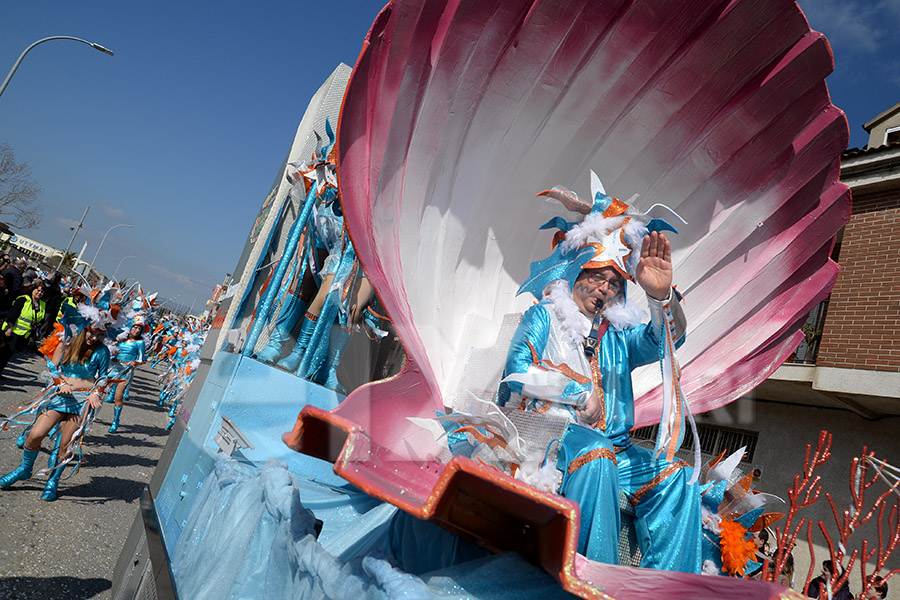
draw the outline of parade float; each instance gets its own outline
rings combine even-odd
[[[676,282],[687,319],[687,340],[677,352],[683,407],[694,413],[720,408],[751,390],[775,370],[802,341],[802,321],[833,286],[838,268],[829,258],[835,235],[850,217],[850,193],[838,180],[840,154],[848,142],[846,119],[830,102],[824,79],[833,66],[829,47],[791,0],[754,0],[710,2],[495,0],[473,4],[398,0],[387,5],[374,22],[351,75],[339,68],[314,98],[248,239],[214,335],[203,349],[201,363],[114,574],[114,598],[133,598],[151,586],[187,597],[513,597],[643,598],[661,591],[682,598],[787,598],[796,593],[768,582],[636,568],[625,517],[619,566],[593,561],[578,552],[579,504],[537,488],[483,460],[453,454],[436,415],[468,413],[495,400],[512,331],[534,298],[516,294],[550,250],[552,233],[538,231],[545,222],[565,223],[565,213],[535,195],[561,183],[582,198],[597,197],[590,171],[621,204],[648,210],[659,202],[680,217],[671,248]],[[658,424],[665,406],[659,363],[633,371],[635,426]],[[333,332],[347,329],[363,279],[375,290],[359,328],[336,352]],[[334,245],[312,241],[326,207],[346,226]],[[303,317],[315,300],[300,293],[308,272],[328,295],[317,313]],[[524,437],[540,438],[552,424],[506,416]],[[626,301],[646,309],[645,296],[631,285]],[[340,256],[328,269],[315,259],[321,250]],[[327,372],[312,366],[313,356],[337,368]],[[301,344],[296,365],[288,360]]]

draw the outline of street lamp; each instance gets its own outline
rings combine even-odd
[[[113,51],[106,48],[100,45],[80,38],[68,36],[53,36],[41,39],[33,43],[25,49],[11,69],[6,78],[0,87],[0,96],[3,93],[17,69],[28,52],[37,45],[47,41],[58,39],[66,39],[78,41],[89,45],[97,50],[110,55],[114,55]]]
[[[137,258],[134,256],[124,256],[119,262],[112,278],[113,281],[117,281],[116,276],[119,269],[124,261],[131,258]]]
[[[91,273],[93,269],[94,263],[103,245],[108,234],[114,229],[120,227],[126,227],[130,228],[134,226],[127,224],[118,224],[109,228],[104,235],[99,245],[94,257],[89,266],[88,273]]]

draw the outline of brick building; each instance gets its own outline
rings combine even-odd
[[[863,125],[870,136],[866,147],[847,150],[842,157],[841,180],[852,189],[852,218],[837,239],[832,257],[841,265],[841,272],[830,297],[813,311],[804,327],[807,336],[793,357],[748,396],[718,410],[698,416],[702,438],[722,440],[740,440],[741,445],[751,442],[745,464],[760,469],[758,488],[786,498],[794,476],[802,470],[806,444],[815,445],[820,430],[832,432],[832,458],[816,472],[822,477],[823,492],[830,492],[839,511],[850,506],[850,463],[866,446],[880,458],[900,468],[900,255],[900,103]],[[833,514],[823,494],[817,504],[800,512],[800,516],[823,522],[833,536],[836,532]],[[806,542],[800,541],[795,551],[796,568],[793,587],[802,589],[810,564]],[[850,537],[849,550],[859,548],[864,538],[877,544],[877,530],[872,521]],[[828,557],[828,549],[814,524],[813,537],[817,564]],[[867,507],[888,487],[879,481],[868,495]],[[859,574],[854,574],[850,588],[855,594],[860,590]],[[900,557],[895,553],[887,568],[900,568]],[[805,526],[799,540],[805,539]],[[711,453],[719,448],[703,449]]]

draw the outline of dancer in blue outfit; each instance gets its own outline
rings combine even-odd
[[[278,366],[308,380],[341,392],[345,391],[337,376],[337,369],[353,331],[363,318],[363,309],[373,301],[374,293],[361,268],[345,225],[339,198],[335,159],[329,154],[335,139],[330,124],[326,122],[327,144],[319,143],[312,162],[299,164],[298,168],[286,176],[293,185],[292,194],[305,193],[305,205],[314,204],[316,211],[310,211],[309,223],[296,223],[304,229],[303,243],[299,247],[292,280],[308,282],[310,273],[321,284],[310,303],[303,299],[311,285],[301,285],[299,296],[289,298],[288,304],[279,315],[268,345],[256,355],[262,362],[274,362],[280,355],[289,330],[300,320],[300,329],[292,351],[278,362]],[[321,267],[316,266],[321,258]]]
[[[40,498],[49,501],[56,501],[58,483],[63,470],[71,458],[70,442],[82,431],[88,412],[98,410],[101,405],[101,394],[106,383],[111,354],[102,341],[105,329],[104,324],[95,323],[94,326],[86,326],[67,343],[60,343],[54,353],[52,363],[56,368],[57,383],[52,391],[45,395],[38,415],[25,440],[21,466],[0,478],[0,488],[5,489],[17,482],[31,477],[35,460],[43,440],[54,426],[60,424],[60,462],[53,469]]]
[[[143,338],[145,331],[145,320],[142,314],[133,318],[124,340],[120,341],[117,345],[119,352],[113,357],[113,368],[110,374],[111,379],[118,380],[111,386],[106,402],[114,402],[114,417],[108,432],[114,433],[118,431],[121,414],[124,404],[124,400],[129,398],[129,393],[135,368],[146,361],[146,346]]]
[[[581,523],[578,551],[593,560],[617,564],[620,517],[618,498],[621,489],[634,507],[642,567],[691,572],[700,572],[701,515],[699,487],[692,481],[693,468],[673,457],[683,438],[687,406],[680,389],[673,349],[683,341],[686,320],[672,288],[671,242],[659,230],[675,230],[659,219],[650,220],[624,203],[606,195],[597,177],[593,176],[593,203],[581,202],[574,193],[558,188],[544,193],[586,216],[574,224],[557,217],[543,228],[560,227],[554,254],[531,265],[531,276],[519,291],[531,291],[542,300],[525,312],[511,343],[497,401],[521,408],[565,417],[570,423],[560,445],[556,463],[561,475],[560,493],[580,503]],[[631,370],[658,360],[676,368],[664,367],[666,394],[657,448],[654,452],[633,445],[628,435],[635,423]],[[635,280],[647,294],[652,323],[640,323],[642,315],[633,303],[626,304],[625,284]]]

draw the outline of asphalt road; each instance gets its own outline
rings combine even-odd
[[[0,600],[105,600],[111,598],[112,573],[138,509],[141,491],[151,477],[167,439],[168,432],[165,427],[169,420],[166,410],[156,405],[159,390],[156,374],[145,364],[136,371],[130,394],[116,434],[107,433],[113,415],[112,404],[104,404],[94,426],[85,436],[83,468],[73,477],[60,482],[58,501],[49,503],[39,499],[45,479],[34,478],[0,491]],[[43,358],[32,354],[20,354],[11,360],[0,383],[0,413],[8,414],[8,407],[18,404],[35,395],[43,386],[32,379],[46,368]],[[0,474],[4,474],[21,464],[22,451],[16,447],[15,441],[21,428],[0,432]],[[46,438],[34,469],[45,467],[51,446]]]

